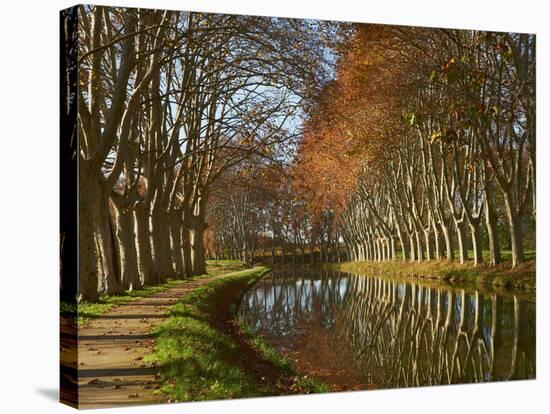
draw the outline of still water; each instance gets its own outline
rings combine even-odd
[[[240,311],[242,316],[258,335],[269,342],[280,352],[294,361],[299,370],[310,374],[331,385],[336,390],[402,387],[534,378],[536,373],[535,302],[512,294],[500,295],[495,292],[432,286],[356,275],[330,270],[296,270],[292,271],[276,271],[262,279],[244,296]]]

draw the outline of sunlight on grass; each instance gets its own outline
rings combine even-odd
[[[444,282],[456,285],[464,285],[489,286],[513,290],[532,292],[536,289],[536,267],[534,250],[526,252],[527,261],[512,269],[508,251],[503,251],[503,262],[496,266],[491,266],[487,263],[482,263],[476,267],[471,260],[461,265],[457,260],[451,262],[444,260],[434,260],[418,262],[404,262],[400,260],[380,262],[369,261],[353,262],[347,262],[330,265],[344,271],[352,273],[381,275],[379,276],[407,279],[420,279]]]
[[[72,317],[76,314],[78,326],[82,326],[88,319],[96,318],[116,306],[128,303],[133,301],[177,286],[184,283],[206,277],[215,276],[237,270],[242,269],[244,265],[243,261],[233,260],[218,260],[207,261],[207,274],[184,279],[173,279],[169,278],[165,283],[153,286],[149,286],[139,289],[128,291],[121,295],[103,296],[96,302],[82,302],[79,304],[65,302],[61,302],[60,307],[60,311],[63,316]]]
[[[285,376],[297,375],[292,369],[289,362],[279,355],[264,342],[245,329],[244,335],[250,345],[257,353],[249,350],[243,351],[243,344],[237,340],[233,333],[227,331],[226,320],[234,317],[237,303],[244,291],[270,270],[265,267],[258,267],[253,269],[237,272],[225,278],[217,280],[197,289],[185,297],[172,309],[170,318],[159,327],[154,354],[148,357],[147,361],[156,361],[163,369],[163,392],[175,401],[190,401],[273,395],[290,392],[280,384],[274,384],[250,368],[254,358],[263,357],[281,371],[281,375]],[[302,382],[296,378],[296,390],[300,392],[319,392],[328,391],[326,387],[311,381]]]

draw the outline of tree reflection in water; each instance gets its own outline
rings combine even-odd
[[[352,350],[349,366],[366,381],[380,387],[403,387],[534,378],[536,373],[535,360],[535,304],[521,299],[514,295],[502,296],[497,293],[429,286],[374,277],[359,276],[328,270],[277,272],[263,279],[248,292],[241,305],[242,316],[258,334],[275,345],[283,353],[290,350],[299,352],[308,339],[322,335],[338,338],[334,346]],[[314,352],[320,368],[327,359],[326,352],[321,348]]]

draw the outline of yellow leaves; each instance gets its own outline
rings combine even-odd
[[[432,144],[441,139],[442,135],[441,131],[436,132],[432,133],[429,139],[430,144]]]

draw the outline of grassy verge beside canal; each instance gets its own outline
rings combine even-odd
[[[492,267],[483,264],[476,266],[471,263],[460,264],[456,262],[437,260],[418,262],[403,262],[399,260],[383,262],[373,262],[367,261],[338,263],[330,266],[344,272],[374,275],[404,279],[415,279],[444,282],[453,285],[467,285],[483,287],[491,287],[509,290],[523,291],[527,293],[534,293],[536,289],[536,259],[530,259],[511,270],[511,261],[506,261],[496,266]]]
[[[162,392],[172,401],[190,401],[292,394],[329,391],[327,387],[298,374],[287,360],[275,352],[268,344],[257,337],[237,317],[238,305],[245,291],[260,278],[269,272],[269,268],[262,266],[237,272],[211,282],[195,290],[180,300],[173,308],[168,319],[158,328],[154,353],[148,357],[148,361],[155,362],[162,367]]]

